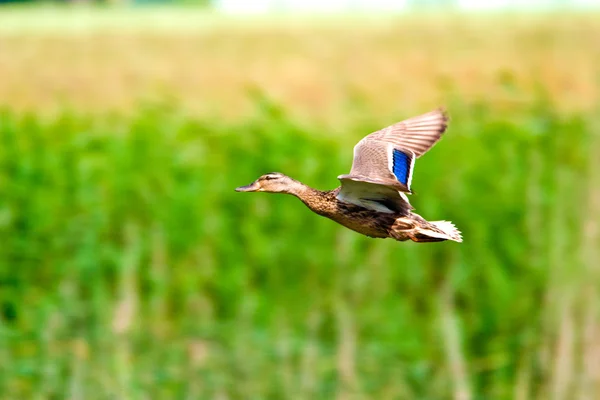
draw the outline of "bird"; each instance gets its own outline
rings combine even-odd
[[[390,238],[400,241],[412,240],[419,243],[449,241],[462,242],[462,234],[451,221],[428,221],[414,212],[406,194],[412,194],[411,187],[415,160],[424,154],[441,139],[448,125],[448,115],[442,107],[430,112],[401,121],[367,135],[355,145],[353,152],[353,161],[350,173],[338,176],[341,183],[340,187],[327,191],[317,190],[279,172],[267,173],[248,185],[237,187],[236,192],[264,192],[289,194],[298,197],[312,212],[330,219],[354,231],[372,238]]]

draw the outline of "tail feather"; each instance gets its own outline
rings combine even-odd
[[[461,233],[451,221],[431,221],[427,227],[422,227],[414,234],[412,239],[417,242],[435,242],[447,240],[450,240],[458,242],[462,242],[462,237]]]

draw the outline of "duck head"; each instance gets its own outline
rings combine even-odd
[[[283,193],[287,193],[294,187],[297,182],[282,173],[275,172],[263,175],[249,185],[239,187],[235,189],[238,192],[260,192]]]

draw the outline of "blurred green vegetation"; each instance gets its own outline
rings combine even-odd
[[[359,119],[344,136],[323,134],[329,125],[296,120],[266,96],[254,95],[254,113],[236,122],[188,115],[172,103],[140,104],[134,116],[91,116],[65,110],[51,118],[4,109],[0,114],[0,387],[2,398],[216,398],[247,399],[328,398],[425,399],[464,398],[568,398],[567,392],[593,398],[596,375],[588,350],[598,347],[598,301],[598,233],[588,225],[598,223],[598,113],[558,113],[542,92],[520,112],[496,110],[492,104],[454,97],[447,106],[453,121],[445,138],[416,164],[412,202],[424,218],[453,220],[464,235],[464,243],[420,244],[368,239],[309,212],[296,198],[280,195],[234,193],[233,189],[271,171],[280,171],[323,190],[337,186],[336,175],[349,171],[352,147],[364,134],[396,121]]]
[[[379,399],[600,399],[600,200],[599,19],[595,14],[527,15],[421,15],[308,18],[223,18],[191,8],[122,8],[2,7],[0,21],[0,398]],[[266,172],[280,171],[322,190],[338,186],[336,176],[350,170],[353,146],[366,133],[444,104],[452,119],[445,138],[416,164],[411,202],[427,220],[451,219],[464,234],[464,243],[419,244],[369,239],[309,212],[296,198],[280,195],[236,193],[232,190]]]

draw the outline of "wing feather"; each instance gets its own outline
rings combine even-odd
[[[441,137],[447,128],[448,116],[441,108],[428,113],[407,119],[372,133],[363,138],[354,148],[354,157],[350,174],[337,177],[342,183],[338,197],[339,201],[344,201],[383,212],[395,212],[404,213],[412,208],[404,192],[410,193],[410,183],[415,159],[427,152]],[[410,160],[410,166],[395,168],[393,154],[399,151],[405,155],[396,160]]]
[[[409,150],[413,152],[417,158],[429,150],[441,137],[447,128],[448,120],[447,114],[441,108],[428,113],[402,121],[372,133],[363,138],[360,142],[373,140],[384,141],[391,143],[402,149]]]

